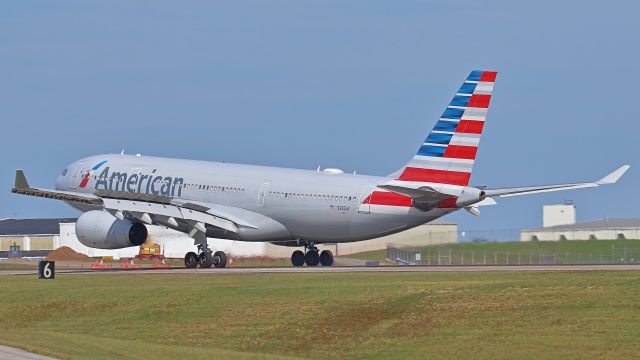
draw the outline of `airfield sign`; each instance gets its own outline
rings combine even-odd
[[[53,261],[40,261],[39,264],[38,275],[38,279],[55,279],[55,262]]]

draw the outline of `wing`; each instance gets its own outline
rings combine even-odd
[[[601,179],[593,182],[573,183],[567,184],[547,185],[511,188],[493,189],[489,189],[485,190],[487,197],[507,197],[524,195],[538,193],[587,188],[616,183],[630,167],[629,165],[624,165]]]
[[[92,205],[103,208],[119,219],[125,218],[136,219],[147,224],[161,224],[188,233],[192,236],[195,230],[206,232],[206,227],[210,226],[235,233],[239,232],[239,227],[258,228],[245,220],[215,205],[201,202],[180,200],[164,196],[114,191],[99,190],[92,194],[38,188],[34,188],[29,185],[22,170],[17,170],[15,184],[11,191],[13,193]]]

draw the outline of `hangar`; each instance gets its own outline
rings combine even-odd
[[[572,224],[558,225],[533,229],[525,229],[521,230],[521,241],[534,241],[538,240],[543,241],[578,240],[602,240],[625,239],[640,239],[640,219],[602,219],[576,223]]]
[[[576,208],[573,202],[569,201],[559,205],[547,205],[543,207],[543,226],[540,228],[522,229],[520,233],[520,241],[526,241],[594,240],[633,239],[640,239],[640,219],[604,219],[581,222],[576,222]]]
[[[44,256],[50,251],[54,249],[55,245],[60,233],[60,228],[59,223],[64,222],[75,221],[75,219],[60,219],[56,218],[48,219],[18,219],[8,218],[0,220],[0,257],[6,257],[9,250],[12,245],[18,245],[24,256]]]

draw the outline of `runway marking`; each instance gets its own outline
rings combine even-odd
[[[158,268],[128,269],[64,270],[58,270],[56,274],[65,275],[76,275],[87,274],[91,275],[108,274],[189,274],[212,275],[255,274],[273,274],[284,273],[288,274],[303,273],[395,273],[399,272],[408,273],[451,272],[513,272],[536,271],[640,271],[640,264],[588,264],[586,265],[489,265],[475,266],[457,265],[435,266],[398,266],[356,267],[339,266],[335,267],[257,267],[212,269]],[[36,270],[2,270],[0,275],[36,275]]]
[[[29,352],[19,349],[11,347],[0,345],[0,360],[55,360],[55,358],[41,355]]]

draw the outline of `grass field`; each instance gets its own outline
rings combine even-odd
[[[61,275],[54,281],[37,280],[34,276],[0,276],[0,343],[63,358],[197,359],[214,358],[237,359],[259,358],[456,359],[636,359],[640,353],[640,274],[636,272],[591,272],[334,274],[330,273],[238,275]]]
[[[291,266],[290,260],[286,259],[249,258],[248,258],[237,258],[228,262],[227,267],[258,267],[281,266]],[[85,261],[56,261],[56,267],[58,270],[77,269],[90,269],[96,259],[88,259]],[[0,262],[0,270],[25,270],[38,268],[38,261],[30,262]],[[165,259],[165,264],[174,267],[184,267],[184,260],[180,259]],[[149,267],[159,262],[155,261],[135,260],[133,264]],[[112,266],[114,268],[121,268],[126,261],[104,261],[103,264]]]
[[[38,262],[28,263],[4,263],[0,262],[0,270],[22,270],[37,269],[38,267]]]
[[[527,253],[537,253],[541,252],[549,254],[557,253],[562,254],[568,253],[573,254],[580,253],[584,255],[582,259],[587,259],[587,255],[591,254],[598,255],[610,255],[612,252],[612,244],[616,255],[621,255],[624,248],[633,249],[634,253],[640,254],[640,240],[587,240],[583,241],[549,241],[509,242],[464,243],[447,244],[428,246],[418,248],[424,255],[430,250],[434,254],[440,249],[451,249],[456,252],[464,251],[467,255],[467,262],[472,251],[479,255],[487,252],[491,253],[496,252],[506,253],[508,251],[513,254],[518,252]],[[348,257],[366,260],[377,261],[383,261],[386,256],[386,250],[379,250],[348,255]]]

